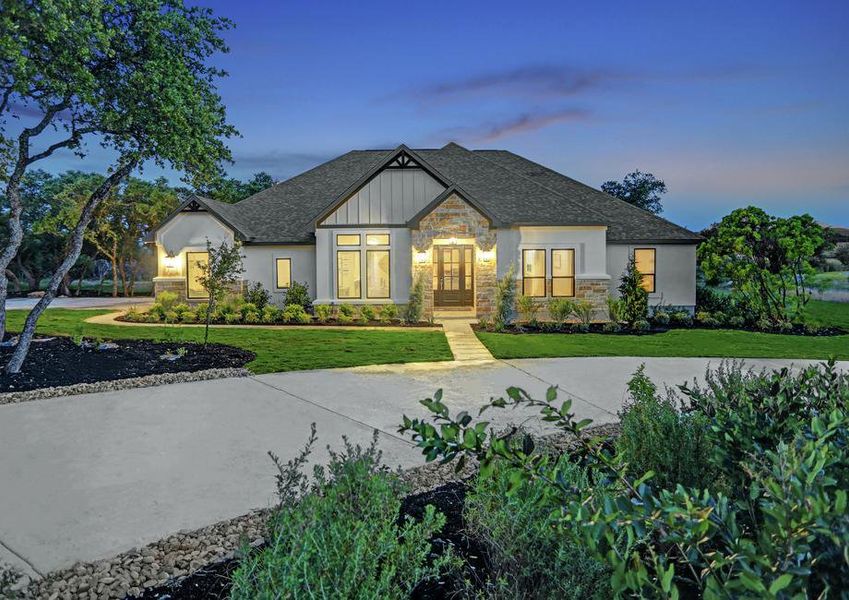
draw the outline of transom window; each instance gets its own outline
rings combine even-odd
[[[531,297],[546,297],[546,254],[545,250],[529,250],[525,249],[522,254],[523,258],[523,267],[522,271],[523,277],[523,295]]]
[[[638,248],[634,250],[634,257],[636,269],[643,275],[642,286],[648,293],[654,293],[656,288],[656,249],[652,248]]]
[[[360,234],[336,234],[336,242],[337,246],[359,246],[361,243],[361,238]]]
[[[377,234],[366,234],[366,246],[386,246],[390,245],[390,234],[386,233],[381,233]]]
[[[276,289],[288,289],[291,285],[291,258],[275,258],[276,270],[276,274],[275,285]]]
[[[199,279],[203,273],[202,268],[208,264],[209,252],[187,252],[186,255],[187,266],[186,270],[187,286],[187,299],[203,299],[208,298],[208,293],[200,283]]]
[[[552,286],[551,295],[554,297],[571,297],[575,296],[575,253],[574,249],[551,249],[552,279]]]

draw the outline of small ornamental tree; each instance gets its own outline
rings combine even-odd
[[[648,316],[648,295],[646,290],[642,287],[643,275],[637,270],[634,257],[632,255],[629,259],[625,270],[621,277],[618,289],[622,303],[622,318],[629,326],[639,321],[646,320]]]
[[[200,272],[198,283],[207,292],[209,301],[206,313],[204,337],[204,347],[207,343],[210,320],[216,303],[222,300],[227,292],[240,281],[244,268],[242,262],[241,248],[239,244],[230,245],[223,241],[216,249],[207,239],[207,247],[208,259],[205,263],[200,261],[196,264]]]
[[[495,313],[493,319],[496,330],[502,330],[513,322],[515,309],[516,297],[516,289],[515,268],[512,262],[507,271],[503,277],[497,280],[496,284]]]
[[[408,303],[405,312],[405,322],[409,324],[414,324],[420,321],[423,313],[424,297],[424,278],[419,274],[415,279],[410,291]]]

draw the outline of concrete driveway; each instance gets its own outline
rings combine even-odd
[[[50,399],[0,407],[0,557],[43,573],[80,561],[102,558],[161,538],[174,531],[199,527],[273,503],[274,469],[266,453],[271,449],[286,461],[304,444],[311,422],[317,422],[320,446],[312,458],[326,461],[325,444],[336,444],[344,433],[354,442],[366,443],[376,428],[387,463],[411,466],[423,462],[417,449],[395,432],[402,414],[424,415],[418,401],[442,387],[451,410],[474,410],[512,384],[541,397],[550,384],[573,397],[576,414],[602,422],[614,420],[625,396],[625,383],[642,362],[656,383],[676,384],[702,375],[711,359],[643,358],[564,358],[499,361],[478,364],[436,363],[273,374]],[[491,411],[486,418],[500,424],[522,421],[536,429],[540,424],[527,412]],[[789,361],[751,360],[749,366],[773,368],[788,365]]]
[[[50,304],[50,308],[68,308],[85,309],[108,308],[127,308],[133,306],[144,306],[153,302],[153,297],[149,296],[140,296],[129,298],[111,297],[59,297],[53,300]],[[11,298],[6,301],[7,309],[32,309],[38,301],[38,298]]]

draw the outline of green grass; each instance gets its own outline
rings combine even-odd
[[[651,335],[559,334],[506,334],[478,332],[478,337],[497,359],[549,357],[610,356],[791,358],[826,359],[831,357],[841,360],[849,360],[849,335],[820,337],[771,334],[729,330],[680,329]],[[849,304],[819,301],[810,301],[809,320],[817,324],[836,326],[849,330]]]
[[[842,290],[849,290],[849,271],[834,271],[830,272],[817,273],[813,279],[813,283],[820,284],[827,284],[827,289]]]
[[[408,331],[309,329],[253,329],[233,327],[210,329],[210,342],[237,346],[256,352],[256,359],[247,365],[255,374],[295,370],[356,366],[375,364],[453,360],[445,335],[440,331],[424,331],[412,329]],[[99,325],[83,322],[88,318],[113,311],[98,310],[48,309],[39,320],[38,333],[50,335],[73,335],[114,340],[121,339],[146,339],[176,342],[201,342],[203,338],[203,327],[184,327]],[[9,330],[16,331],[22,326],[26,313],[23,309],[8,311]]]

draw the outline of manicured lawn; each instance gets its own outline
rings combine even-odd
[[[256,359],[247,365],[255,373],[379,364],[449,360],[453,358],[446,339],[442,332],[416,330],[402,331],[295,329],[264,329],[229,328],[210,330],[210,341],[245,348],[257,353]],[[39,321],[38,333],[50,335],[81,335],[92,338],[114,339],[150,339],[176,342],[203,341],[203,329],[196,327],[154,327],[103,325],[84,323],[86,318],[112,311],[93,310],[48,309]],[[10,331],[20,330],[27,311],[13,310],[8,313]]]
[[[727,330],[681,329],[650,335],[561,334],[504,334],[481,332],[477,335],[494,356],[502,359],[544,357],[611,356],[703,357],[796,358],[825,359],[832,357],[841,360],[849,360],[849,335],[818,337],[770,334]],[[849,329],[849,304],[818,301],[811,301],[810,320],[822,325],[828,324]]]
[[[842,290],[849,290],[849,271],[835,271],[831,272],[819,273],[815,275],[814,280],[817,283],[828,284],[829,289]]]

